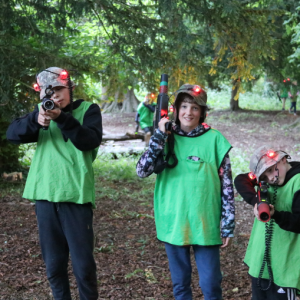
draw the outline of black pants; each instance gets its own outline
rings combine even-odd
[[[295,297],[294,299],[291,293],[294,293],[294,290],[279,287],[273,283],[272,283],[271,287],[267,291],[263,291],[258,287],[257,282],[257,278],[250,277],[252,278],[252,300],[287,300],[291,299],[292,300],[297,298]],[[264,289],[268,287],[269,281],[265,279],[261,279],[261,285]]]
[[[68,275],[67,270],[70,251],[72,264],[78,287],[81,300],[94,300],[98,298],[96,271],[96,266],[93,255],[93,243],[94,239],[92,223],[93,215],[91,204],[79,204],[63,202],[64,203],[53,203],[42,200],[36,201],[36,212],[39,232],[39,236],[43,259],[46,265],[47,277],[50,283],[54,299],[57,300],[71,300]]]
[[[151,127],[146,127],[141,129],[146,133],[150,132],[153,136],[153,126],[149,126]]]

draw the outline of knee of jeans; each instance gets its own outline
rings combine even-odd
[[[50,278],[51,278],[59,276],[63,276],[67,275],[67,265],[64,266],[63,264],[59,263],[54,263],[54,262],[47,265],[46,264],[46,269],[47,277]]]
[[[85,265],[79,265],[73,264],[73,269],[76,277],[82,281],[91,280],[96,276],[96,267],[94,263],[93,264]]]

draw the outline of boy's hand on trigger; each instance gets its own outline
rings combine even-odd
[[[270,216],[272,217],[274,215],[275,211],[275,207],[271,204],[269,204],[270,210]]]
[[[58,118],[61,113],[61,109],[57,106],[57,103],[55,103],[55,108],[52,110],[47,110],[45,111],[45,115],[51,119],[52,120],[56,120],[54,119]]]
[[[38,116],[37,122],[42,126],[48,127],[50,123],[50,119],[51,121],[50,117],[45,115],[45,111],[42,109],[40,109]]]
[[[46,110],[46,111],[42,108],[40,109],[38,117],[38,120],[37,120],[40,125],[48,127],[50,123],[50,121],[55,119],[61,114],[61,110],[58,108],[56,107],[52,110]]]
[[[259,217],[257,206],[257,204],[255,204],[253,211],[256,218],[260,221],[261,221]]]
[[[158,128],[161,130],[159,131],[166,132],[165,125],[168,121],[169,123],[169,119],[165,117],[161,119],[158,124]]]

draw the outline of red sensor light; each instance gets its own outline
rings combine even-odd
[[[60,77],[62,80],[66,80],[68,77],[68,72],[65,70],[64,70],[60,73]]]
[[[249,174],[248,172],[248,177],[252,180],[256,178],[255,174],[251,172]]]
[[[195,87],[194,85],[194,89],[193,87],[194,92],[199,93],[201,90],[200,86],[196,85]]]
[[[34,90],[37,92],[41,91],[40,87],[36,82],[33,86]]]
[[[169,109],[170,112],[173,112],[174,110],[173,105],[171,105]]]
[[[273,158],[275,156],[275,152],[273,150],[269,150],[267,153],[267,155],[269,158]]]

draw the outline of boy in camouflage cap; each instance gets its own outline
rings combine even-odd
[[[12,122],[7,131],[7,139],[15,144],[37,142],[37,147],[31,165],[24,191],[23,197],[35,202],[37,220],[38,224],[40,244],[45,265],[53,296],[55,300],[70,300],[71,296],[68,275],[68,268],[69,254],[71,254],[73,269],[76,278],[79,291],[80,299],[98,300],[96,268],[93,252],[94,245],[93,222],[93,214],[92,210],[95,206],[94,177],[92,163],[96,156],[102,137],[102,123],[100,109],[98,105],[87,102],[82,99],[72,102],[72,90],[75,84],[70,81],[68,73],[63,69],[55,67],[51,67],[40,73],[37,77],[37,88],[40,92],[40,100],[45,96],[45,88],[51,85],[54,93],[51,97],[55,104],[55,109],[45,111],[39,103],[32,112]],[[47,126],[49,130],[42,130]]]
[[[300,291],[300,219],[300,162],[288,162],[289,156],[286,152],[279,150],[275,150],[267,146],[263,146],[256,149],[250,160],[250,165],[251,177],[248,173],[238,175],[235,179],[235,185],[237,190],[247,203],[251,204],[254,208],[255,219],[244,262],[249,266],[249,273],[252,279],[252,300],[296,300],[296,293]],[[270,204],[270,214],[271,218],[268,223],[261,222],[257,211],[258,197],[254,187],[258,185],[263,181],[268,184],[268,200]]]
[[[40,99],[42,99],[45,95],[45,88],[49,85],[53,86],[52,87],[52,88],[59,87],[65,87],[69,88],[69,81],[67,75],[68,77],[66,70],[56,67],[51,67],[47,69],[38,74],[37,79],[37,84],[39,85],[40,91]],[[70,86],[74,88],[75,85],[73,81],[70,81],[71,85]],[[60,74],[65,71],[65,76],[61,77]]]
[[[171,138],[174,142],[173,150],[177,160],[177,164],[164,168],[157,176],[154,194],[154,210],[157,238],[164,244],[168,258],[173,287],[173,293],[176,300],[192,300],[191,280],[192,272],[190,252],[193,249],[200,279],[199,284],[206,299],[222,300],[220,257],[220,248],[228,247],[232,238],[235,225],[234,218],[234,197],[230,161],[228,153],[232,147],[221,133],[204,123],[207,107],[207,94],[199,85],[185,84],[177,91],[174,104],[174,119],[170,136],[166,131],[165,124],[170,121],[166,118],[162,118],[158,124],[158,128],[150,140],[149,149],[142,155],[137,165],[137,173],[139,177],[147,177],[153,173],[161,156],[165,161],[171,152]]]

